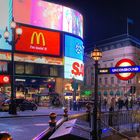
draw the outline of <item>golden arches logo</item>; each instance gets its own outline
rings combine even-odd
[[[45,39],[43,33],[39,32],[41,33],[33,32],[31,38],[31,44],[35,43],[34,42],[35,36],[36,38],[36,44],[39,45],[40,43],[40,39],[42,39],[42,45],[45,46]]]

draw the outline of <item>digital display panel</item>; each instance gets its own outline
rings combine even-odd
[[[10,32],[9,40],[11,40],[12,36],[11,31],[9,25],[10,27],[10,23],[12,19],[12,0],[0,0],[0,49],[7,50],[11,50],[11,45],[10,45],[5,41],[4,36],[3,37],[6,27],[7,27],[9,32]]]
[[[80,39],[69,35],[65,35],[65,56],[68,57],[77,58],[75,59],[83,60],[84,50],[83,41]]]
[[[20,54],[16,53],[14,56],[14,60],[17,61],[23,62],[36,63],[44,64],[59,65],[63,65],[63,59],[62,58],[58,58],[45,56],[37,56],[24,54]]]
[[[74,76],[75,79],[83,81],[84,75],[84,65],[83,61],[76,59],[68,57],[65,57],[64,60],[64,78],[68,79],[72,79]]]
[[[28,52],[38,53],[41,54],[45,54],[59,56],[60,54],[60,34],[59,32],[44,30],[39,29],[35,28],[28,27],[24,26],[21,26],[21,27],[23,31],[22,35],[21,36],[16,45],[15,49],[19,51]]]
[[[56,30],[64,31],[72,33],[79,36],[83,38],[83,16],[77,11],[67,7],[60,5],[48,2],[41,0],[18,0],[13,0],[13,11],[14,17],[16,22],[27,24],[35,26],[43,27],[44,28],[48,28]],[[25,9],[26,6],[26,11]]]

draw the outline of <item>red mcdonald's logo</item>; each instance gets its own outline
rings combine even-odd
[[[36,36],[36,44],[39,45],[40,43],[40,39],[42,39],[42,45],[45,46],[46,45],[45,40],[43,33],[39,32],[40,33],[34,32],[33,31],[31,38],[31,43],[33,46],[34,42]]]

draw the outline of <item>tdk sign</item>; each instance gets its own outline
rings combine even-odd
[[[109,68],[110,74],[121,73],[132,73],[130,72],[135,73],[140,72],[140,66],[128,66],[124,67],[115,67]]]

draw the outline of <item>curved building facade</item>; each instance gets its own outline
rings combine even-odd
[[[15,81],[16,97],[20,97],[33,98],[37,93],[46,95],[48,92],[55,93],[59,93],[63,97],[68,97],[72,98],[73,90],[71,86],[71,79],[74,77],[79,84],[77,94],[77,98],[80,97],[79,92],[80,88],[80,84],[82,83],[84,75],[84,69],[83,56],[84,52],[83,41],[83,18],[81,14],[77,11],[73,9],[60,5],[48,2],[41,0],[30,0],[26,1],[14,0],[9,0],[0,2],[0,7],[3,5],[6,8],[0,8],[0,13],[6,13],[4,15],[0,14],[0,18],[4,20],[0,24],[0,32],[1,36],[0,41],[0,73],[2,78],[6,76],[8,80],[6,82],[2,80],[0,81],[1,91],[3,91],[10,94],[11,68],[11,51],[14,51],[15,71]],[[20,38],[13,49],[12,46],[7,43],[4,38],[3,35],[6,25],[11,34],[10,25],[13,16],[15,21],[21,27],[23,32]],[[12,37],[12,33],[9,39],[10,41]],[[17,38],[16,34],[14,38]],[[49,98],[44,96],[43,98]]]

